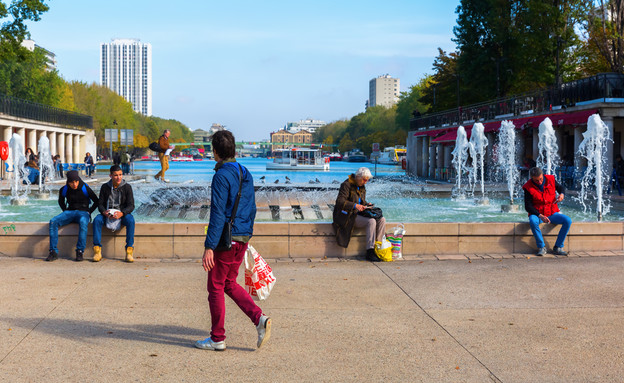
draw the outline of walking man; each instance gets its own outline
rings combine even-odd
[[[101,246],[102,226],[107,222],[111,222],[111,225],[115,225],[115,219],[120,221],[116,224],[126,226],[126,256],[125,260],[130,263],[134,261],[133,254],[135,222],[134,218],[131,213],[134,209],[134,200],[132,187],[123,179],[122,170],[117,164],[110,167],[110,180],[101,186],[98,207],[100,213],[95,218],[93,222],[93,237],[94,251],[93,262],[99,262],[102,258],[101,252],[102,250]]]
[[[49,225],[49,233],[50,239],[49,254],[45,261],[55,261],[58,257],[58,228],[74,222],[79,224],[79,233],[76,248],[76,261],[82,261],[85,247],[88,227],[91,218],[91,214],[96,208],[98,204],[98,198],[91,188],[82,181],[79,176],[78,171],[73,170],[66,173],[67,177],[66,185],[59,190],[59,195],[58,202],[63,212],[50,220]],[[89,206],[92,200],[93,204]]]
[[[168,149],[173,149],[173,145],[172,147],[169,143],[170,130],[164,130],[163,135],[159,138],[158,142],[160,150],[158,154],[159,159],[161,164],[161,170],[155,175],[155,179],[159,179],[165,182],[168,182],[165,178],[165,173],[169,168],[169,156],[165,154]]]
[[[531,179],[523,185],[525,205],[525,209],[529,216],[529,221],[538,249],[537,256],[543,256],[548,252],[540,229],[539,224],[543,222],[561,226],[557,239],[553,248],[553,254],[563,256],[568,254],[563,250],[566,237],[569,231],[572,222],[569,217],[561,213],[557,204],[563,200],[565,195],[566,188],[558,183],[553,175],[544,175],[540,168],[534,167],[530,169],[529,174]]]
[[[212,323],[210,337],[196,342],[195,346],[201,349],[219,351],[225,351],[225,304],[224,293],[228,295],[249,318],[256,327],[258,335],[257,348],[261,347],[270,337],[271,321],[254,302],[250,295],[236,281],[238,272],[253,232],[253,227],[256,211],[253,178],[249,171],[235,160],[235,139],[230,131],[217,131],[212,138],[213,155],[217,162],[211,188],[211,210],[202,263],[204,268],[208,273],[207,283],[208,297]],[[231,233],[231,248],[227,250],[215,250],[221,239],[226,221],[230,221],[230,217],[234,218]]]

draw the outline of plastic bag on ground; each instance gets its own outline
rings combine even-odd
[[[255,249],[249,244],[245,256],[245,287],[254,300],[258,300],[262,301],[267,299],[276,281],[271,268],[268,264]]]
[[[388,234],[387,237],[388,241],[392,244],[392,255],[393,259],[402,259],[402,241],[404,236],[406,232],[403,224],[399,224],[399,225],[393,228],[392,234]]]
[[[385,236],[384,236],[381,242],[376,240],[375,245],[375,253],[379,259],[385,262],[389,262],[393,261],[392,252],[392,244],[387,240]]]

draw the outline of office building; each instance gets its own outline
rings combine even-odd
[[[369,85],[369,99],[367,105],[369,107],[380,105],[386,107],[391,107],[399,101],[400,89],[400,80],[397,78],[392,78],[390,75],[386,74],[370,80]]]
[[[151,43],[142,43],[137,39],[113,39],[111,43],[102,43],[100,51],[100,84],[107,87],[131,102],[135,111],[148,116],[152,115],[152,66]]]
[[[316,120],[309,118],[308,119],[297,121],[299,122],[288,122],[284,129],[293,134],[298,132],[302,130],[306,130],[310,133],[315,133],[316,129],[325,125],[326,125],[326,122],[321,120]]]
[[[36,44],[35,41],[26,39],[22,41],[21,45],[32,52],[36,50],[34,49],[40,50],[43,52],[46,58],[46,62],[47,70],[51,71],[56,69],[56,63],[57,65],[56,57],[54,53]]]

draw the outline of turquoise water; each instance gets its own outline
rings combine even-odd
[[[456,200],[449,198],[432,198],[422,195],[419,191],[423,184],[402,182],[403,171],[400,167],[387,165],[377,165],[377,178],[367,185],[367,196],[369,201],[374,203],[382,209],[387,220],[402,222],[515,222],[526,221],[527,217],[522,205],[518,213],[500,213],[500,206],[504,200],[492,198],[489,205],[483,206],[475,204],[474,199]],[[332,162],[328,172],[316,171],[268,171],[264,168],[268,160],[260,158],[244,158],[239,160],[243,164],[252,172],[256,185],[263,185],[260,177],[264,177],[264,185],[274,185],[277,179],[279,185],[284,185],[288,176],[292,185],[310,185],[310,181],[320,181],[320,186],[331,188],[329,192],[298,192],[300,199],[313,200],[318,197],[321,202],[333,203],[339,184],[362,165],[370,168],[374,175],[374,164],[366,163]],[[137,208],[143,203],[151,201],[154,193],[159,193],[165,188],[179,190],[181,186],[188,186],[202,188],[209,186],[214,172],[215,161],[196,161],[192,162],[170,162],[170,168],[166,175],[171,183],[133,183]],[[9,196],[0,197],[0,221],[16,222],[47,221],[60,212],[56,199],[57,195],[53,195],[51,200],[43,201],[31,198],[26,206],[10,206]],[[560,205],[563,213],[569,215],[575,221],[595,221],[595,213],[583,213],[571,199],[568,198]],[[138,214],[136,220],[155,222],[202,222],[208,219],[149,216],[142,216]],[[156,174],[160,167],[159,162],[143,161],[135,163],[135,174],[147,176]],[[605,216],[606,221],[622,220],[622,211],[617,211]],[[107,172],[108,166],[99,166],[98,172]]]

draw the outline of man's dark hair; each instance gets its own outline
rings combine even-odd
[[[235,157],[236,150],[236,146],[235,139],[233,135],[230,131],[222,130],[215,133],[212,137],[212,145],[213,149],[222,161],[223,160],[233,158]]]
[[[110,167],[110,174],[114,174],[113,173],[118,171],[122,171],[121,167],[118,165],[114,165]]]
[[[619,154],[617,155],[616,155],[615,159],[617,160],[619,160],[617,159],[622,160],[622,156]]]
[[[529,173],[530,177],[537,177],[543,174],[543,170],[537,167],[534,167],[530,169]]]

